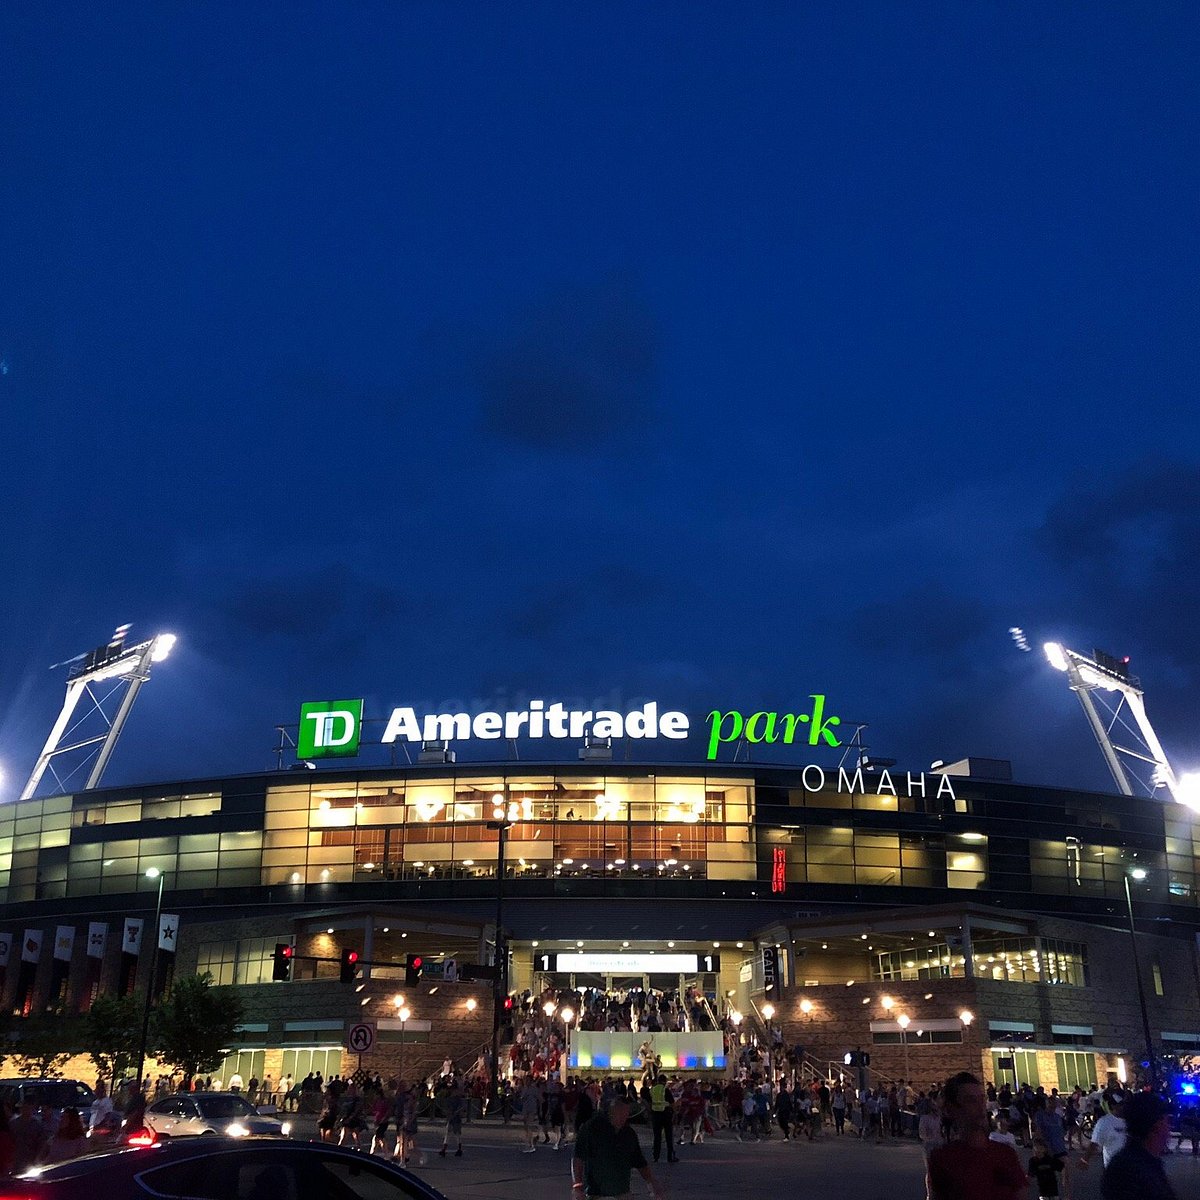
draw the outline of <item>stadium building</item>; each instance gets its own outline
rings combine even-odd
[[[493,997],[551,987],[699,989],[711,1024],[737,1014],[737,1041],[757,1040],[773,1055],[798,1045],[809,1066],[841,1065],[848,1051],[869,1051],[872,1077],[929,1083],[960,1067],[1059,1089],[1135,1074],[1148,1052],[1132,948],[1137,945],[1152,1052],[1200,1050],[1198,827],[1185,806],[1147,798],[1015,785],[998,762],[965,762],[924,774],[831,763],[790,766],[722,761],[639,763],[614,761],[608,738],[592,737],[574,762],[458,764],[444,745],[428,745],[415,765],[366,767],[314,752],[345,746],[338,724],[316,722],[304,764],[261,774],[86,791],[19,801],[0,807],[0,962],[4,1003],[17,1015],[84,1010],[101,991],[162,990],[171,973],[204,971],[238,989],[247,1016],[221,1075],[334,1074],[359,1064],[346,1045],[352,1027],[367,1024],[375,1037],[361,1064],[384,1074],[472,1062],[492,1038]],[[572,1033],[571,1062],[582,1071],[622,1069],[637,1059],[631,1036]],[[708,1027],[708,1039],[657,1038],[668,1067],[719,1071],[730,1055]],[[277,946],[293,947],[284,982],[273,980]],[[501,986],[489,979],[501,928]],[[1132,871],[1131,903],[1138,935],[1132,939],[1125,896]],[[155,914],[166,940],[155,953]]]

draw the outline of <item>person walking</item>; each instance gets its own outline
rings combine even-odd
[[[397,1135],[393,1159],[401,1160],[406,1166],[414,1154],[418,1158],[418,1165],[424,1165],[425,1157],[418,1146],[418,1119],[419,1101],[416,1084],[407,1087],[401,1082],[396,1099],[397,1125]]]
[[[1126,1135],[1125,1145],[1108,1161],[1101,1183],[1102,1200],[1176,1200],[1176,1193],[1166,1175],[1162,1161],[1171,1133],[1169,1107],[1166,1101],[1152,1093],[1137,1093],[1123,1104]]]
[[[846,1095],[842,1084],[838,1083],[833,1090],[830,1099],[830,1108],[835,1129],[837,1135],[843,1135],[844,1131],[846,1112]]]
[[[668,1162],[678,1161],[673,1142],[673,1099],[665,1075],[659,1074],[650,1089],[650,1109],[653,1134],[653,1157],[655,1162],[659,1161],[663,1140],[665,1139]]]
[[[1013,1147],[989,1140],[989,1120],[985,1090],[981,1082],[968,1072],[962,1072],[948,1080],[943,1095],[944,1113],[952,1127],[953,1139],[929,1152],[927,1182],[928,1200],[1022,1200],[1029,1182]]]
[[[523,1153],[535,1153],[536,1145],[541,1099],[539,1091],[531,1076],[527,1078],[518,1095],[518,1108],[521,1115],[525,1142]]]
[[[9,1121],[9,1131],[13,1144],[13,1159],[12,1168],[13,1174],[18,1174],[34,1165],[38,1162],[46,1140],[45,1129],[34,1113],[33,1103],[26,1100],[21,1103],[18,1115]]]
[[[467,1099],[464,1084],[456,1083],[446,1101],[446,1110],[447,1118],[443,1141],[439,1155],[446,1158],[449,1141],[453,1138],[457,1140],[456,1157],[463,1157],[462,1140],[462,1127],[467,1105]]]
[[[88,1152],[89,1146],[86,1134],[77,1110],[68,1107],[63,1113],[59,1120],[55,1134],[45,1145],[40,1156],[40,1162],[45,1165],[57,1163],[80,1157]]]
[[[602,1102],[600,1111],[580,1127],[572,1161],[572,1196],[595,1200],[602,1198],[627,1198],[630,1194],[632,1170],[636,1170],[642,1175],[656,1200],[662,1200],[665,1194],[662,1186],[653,1173],[644,1156],[636,1133],[628,1124],[630,1109],[629,1101],[623,1096],[613,1096]]]
[[[774,1110],[776,1119],[782,1132],[785,1141],[789,1141],[793,1116],[793,1099],[784,1082],[780,1088],[775,1100]]]
[[[1104,1165],[1106,1169],[1113,1159],[1124,1147],[1127,1137],[1127,1130],[1124,1115],[1124,1103],[1120,1100],[1114,1100],[1110,1107],[1110,1111],[1099,1118],[1094,1125],[1091,1136],[1084,1153],[1078,1161],[1081,1168],[1086,1170],[1097,1152],[1102,1152]]]
[[[1029,1174],[1035,1182],[1039,1200],[1056,1200],[1060,1194],[1059,1177],[1065,1170],[1064,1162],[1061,1157],[1054,1154],[1040,1134],[1035,1134],[1033,1140],[1033,1154],[1029,1161]]]

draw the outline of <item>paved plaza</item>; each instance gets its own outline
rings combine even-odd
[[[744,1197],[748,1200],[789,1200],[798,1194],[821,1200],[921,1200],[925,1196],[923,1153],[914,1141],[863,1143],[852,1137],[827,1135],[814,1142],[786,1142],[777,1137],[762,1143],[741,1143],[723,1130],[698,1147],[679,1147],[681,1162],[669,1166],[664,1162],[654,1166],[673,1197]],[[540,1142],[536,1154],[523,1154],[519,1124],[503,1127],[488,1120],[465,1127],[463,1159],[437,1157],[442,1126],[423,1121],[420,1141],[426,1157],[424,1167],[411,1164],[418,1174],[453,1200],[534,1200],[543,1196],[570,1197],[570,1144],[558,1152]],[[1167,1157],[1167,1171],[1181,1200],[1200,1200],[1200,1159],[1187,1154]],[[1071,1200],[1099,1200],[1101,1171],[1098,1161],[1086,1172],[1073,1170]],[[637,1124],[638,1135],[649,1158],[649,1130]],[[634,1177],[633,1195],[648,1195],[640,1178]]]

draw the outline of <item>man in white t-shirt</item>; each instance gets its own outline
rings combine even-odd
[[[1012,1147],[1015,1151],[1017,1147],[1017,1141],[1015,1135],[1011,1132],[1008,1118],[1006,1113],[1000,1112],[997,1118],[997,1128],[991,1131],[988,1136],[990,1141],[997,1142]]]
[[[1114,1102],[1110,1113],[1101,1117],[1097,1120],[1085,1152],[1078,1162],[1085,1170],[1098,1149],[1102,1151],[1104,1164],[1106,1168],[1114,1156],[1124,1147],[1127,1137],[1126,1126],[1123,1116],[1123,1104]]]

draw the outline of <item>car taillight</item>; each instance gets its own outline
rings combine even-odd
[[[157,1144],[157,1137],[153,1130],[146,1129],[140,1129],[129,1134],[126,1139],[126,1144],[130,1146],[141,1147],[147,1147]]]

